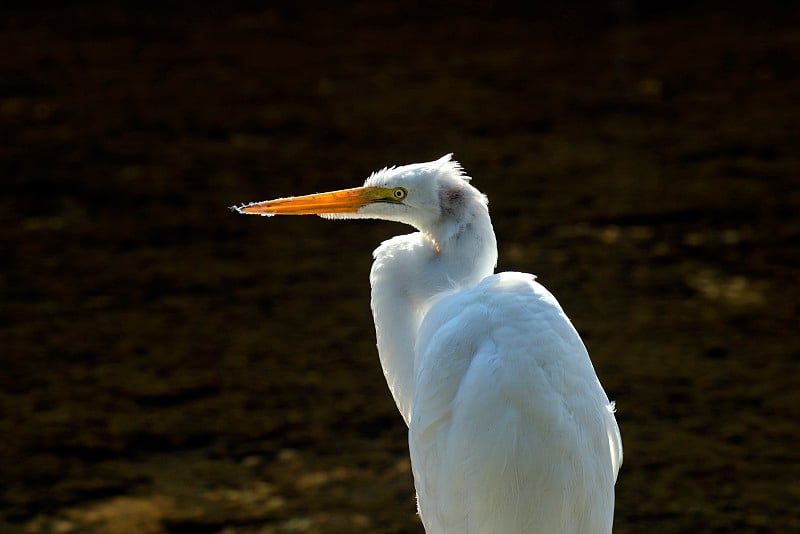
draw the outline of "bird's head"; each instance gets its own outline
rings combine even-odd
[[[372,174],[361,187],[330,192],[258,202],[232,208],[240,213],[264,215],[293,215],[314,214],[329,218],[375,218],[402,222],[428,232],[448,219],[462,219],[465,206],[477,204],[485,210],[486,197],[469,184],[469,177],[464,175],[460,166],[449,154],[433,161],[383,169]]]

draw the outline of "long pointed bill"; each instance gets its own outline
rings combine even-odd
[[[359,187],[343,190],[258,202],[231,208],[243,214],[270,215],[306,215],[313,214],[320,215],[342,213],[356,213],[361,207],[374,202],[393,201],[391,194],[387,194],[387,189],[379,187]]]
[[[239,213],[265,215],[299,215],[345,213],[355,213],[364,205],[377,200],[376,188],[366,187],[359,187],[344,190],[293,197],[282,198],[274,200],[253,203],[235,208]]]

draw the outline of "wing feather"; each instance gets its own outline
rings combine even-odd
[[[415,349],[416,390],[409,434],[409,443],[420,512],[427,531],[439,533],[610,532],[613,515],[614,483],[621,458],[621,445],[614,417],[581,339],[553,296],[530,276],[515,272],[490,276],[473,288],[447,296],[432,306],[422,323]]]

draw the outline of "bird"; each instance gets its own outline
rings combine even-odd
[[[612,530],[615,501],[615,485],[623,457],[621,437],[613,403],[609,401],[578,332],[554,296],[530,274],[514,272],[494,273],[499,253],[485,195],[475,188],[460,164],[449,154],[433,161],[384,168],[371,174],[360,187],[231,206],[238,213],[268,216],[313,214],[332,219],[372,218],[400,222],[416,228],[415,232],[390,238],[376,248],[370,275],[372,308],[379,358],[388,387],[408,430],[408,445],[420,519],[427,534],[608,533]]]

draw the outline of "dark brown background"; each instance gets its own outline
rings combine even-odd
[[[486,1],[471,5],[355,2],[332,9],[295,2],[202,4],[95,3],[4,5],[0,19],[0,241],[3,259],[0,318],[0,532],[194,533],[422,532],[415,513],[404,426],[389,396],[377,360],[368,301],[370,252],[381,240],[407,229],[389,223],[236,217],[226,208],[235,203],[358,185],[373,169],[432,159],[452,150],[490,200],[500,247],[500,269],[532,271],[557,295],[584,337],[604,386],[617,403],[626,456],[618,484],[616,532],[784,532],[800,529],[800,340],[798,336],[800,55],[800,12],[795,3],[614,2],[595,6],[534,7],[524,10]]]

